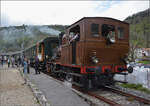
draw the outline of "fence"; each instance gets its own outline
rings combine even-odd
[[[150,68],[144,68],[144,66],[139,67],[141,66],[135,66],[132,74],[128,74],[127,76],[120,75],[116,75],[115,78],[116,80],[125,81],[125,79],[128,83],[141,84],[145,87],[149,89],[150,89]]]

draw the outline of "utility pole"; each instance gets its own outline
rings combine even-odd
[[[23,25],[23,31],[25,34],[26,30],[26,27],[23,23],[22,27]],[[23,34],[23,51],[24,49],[24,38],[25,36]]]
[[[22,53],[22,60],[23,62],[24,54],[23,55],[24,48],[24,37],[25,37],[23,33],[23,43],[21,45],[22,51],[21,55]],[[26,27],[23,23],[22,28],[23,26],[23,31],[25,34],[26,30]]]

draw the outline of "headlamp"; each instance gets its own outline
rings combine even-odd
[[[98,59],[95,55],[93,58],[92,56],[92,62],[96,64],[100,61]]]

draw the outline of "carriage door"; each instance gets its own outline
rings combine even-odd
[[[77,59],[76,54],[76,48],[77,50],[76,45],[79,40],[80,32],[80,26],[78,25],[70,29],[70,35],[69,35],[71,39],[70,39],[72,47],[72,64],[76,64],[76,57]],[[79,36],[77,38],[75,37],[78,32]]]
[[[75,41],[73,42],[72,43],[72,64],[76,64],[76,41]]]

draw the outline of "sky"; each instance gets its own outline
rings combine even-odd
[[[1,1],[1,13],[0,17],[1,21],[0,22],[0,26],[17,26],[25,24],[26,25],[52,25],[56,24],[69,25],[75,22],[84,17],[109,17],[117,19],[122,20],[122,21],[129,16],[130,16],[135,13],[145,10],[149,8],[149,1],[137,0],[139,1],[131,0],[133,1],[125,0],[120,0],[122,1],[116,0],[117,1],[111,0],[107,1],[105,0],[101,0],[99,1]]]

